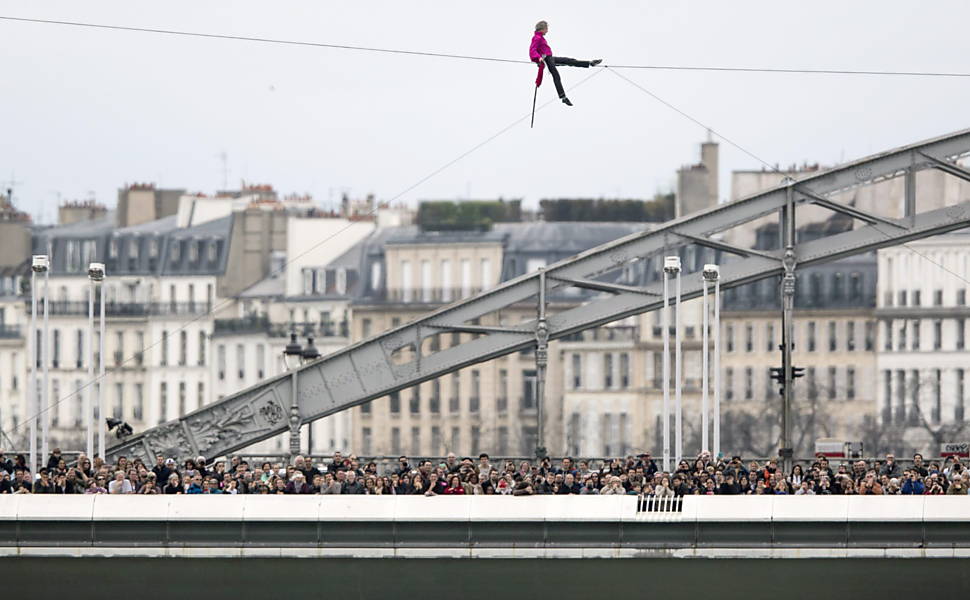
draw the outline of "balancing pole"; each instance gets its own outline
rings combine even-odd
[[[534,124],[535,107],[538,88],[537,84],[534,91],[534,95],[532,111],[532,115],[530,124],[530,128],[533,128]]]

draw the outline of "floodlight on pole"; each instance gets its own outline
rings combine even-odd
[[[29,428],[30,439],[29,443],[30,473],[36,473],[38,465],[37,458],[37,420],[39,408],[39,400],[37,392],[37,375],[36,371],[39,355],[39,347],[36,330],[37,296],[36,275],[47,271],[49,267],[49,260],[47,255],[34,255],[32,259],[31,272],[31,314],[28,345],[30,351],[28,355],[29,382],[28,399],[28,414],[30,415]]]
[[[86,353],[88,384],[85,389],[84,406],[86,437],[86,451],[88,459],[93,461],[94,453],[94,432],[97,421],[94,417],[94,408],[93,397],[95,381],[94,374],[94,340],[95,336],[94,315],[94,305],[97,285],[104,279],[105,269],[103,264],[92,262],[88,268],[89,286],[87,351]]]
[[[669,438],[670,420],[670,398],[669,329],[670,320],[669,315],[669,276],[680,272],[680,259],[676,256],[668,256],[664,259],[662,323],[663,351],[662,370],[663,401],[662,410],[662,423],[663,457],[664,471],[670,471],[670,442]]]
[[[709,286],[719,279],[719,267],[715,264],[705,264],[702,273],[703,292],[702,355],[702,451],[709,451],[709,429],[710,417],[709,394],[709,356],[710,352],[709,335],[709,320],[710,315],[709,300]]]

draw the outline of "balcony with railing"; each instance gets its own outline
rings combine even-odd
[[[285,338],[293,331],[302,337],[311,335],[318,339],[327,338],[349,338],[349,321],[345,319],[338,322],[315,322],[277,323],[271,322],[267,316],[251,316],[234,319],[216,319],[214,323],[213,336],[217,337],[222,336],[256,334],[265,334],[270,337]]]
[[[107,317],[127,318],[141,318],[153,316],[197,316],[207,314],[211,309],[211,305],[206,302],[106,302],[105,307],[105,313]],[[50,314],[56,316],[88,316],[89,307],[87,301],[51,301],[49,305]],[[100,304],[96,301],[94,311],[95,316],[100,316]]]
[[[16,339],[22,337],[22,333],[20,325],[12,325],[0,324],[0,339]]]

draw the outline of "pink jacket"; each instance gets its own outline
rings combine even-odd
[[[541,86],[544,67],[543,57],[552,55],[551,49],[545,40],[542,32],[536,31],[532,39],[529,52],[530,58],[533,62],[537,62],[539,69],[535,85]]]
[[[552,55],[551,49],[544,39],[544,33],[537,31],[534,35],[531,42],[529,54],[530,54],[530,59],[534,62],[539,62],[541,57]]]

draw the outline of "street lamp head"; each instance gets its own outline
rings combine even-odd
[[[703,277],[705,281],[713,282],[719,280],[719,266],[715,264],[705,264],[703,270]]]
[[[303,350],[297,340],[297,334],[293,331],[290,336],[290,343],[285,346],[284,353],[287,356],[294,356],[299,357],[303,354]]]
[[[49,267],[49,257],[46,255],[33,255],[32,260],[32,271],[36,273],[43,273],[48,271]]]
[[[105,265],[102,263],[93,262],[89,264],[88,271],[88,275],[91,280],[95,282],[99,282],[104,280],[105,274]]]
[[[320,357],[320,354],[318,350],[314,345],[312,336],[307,336],[307,344],[303,350],[302,354],[302,358],[307,361],[314,360]]]
[[[664,265],[663,269],[666,273],[671,274],[675,274],[680,272],[681,268],[681,262],[679,256],[668,256],[664,258]]]

